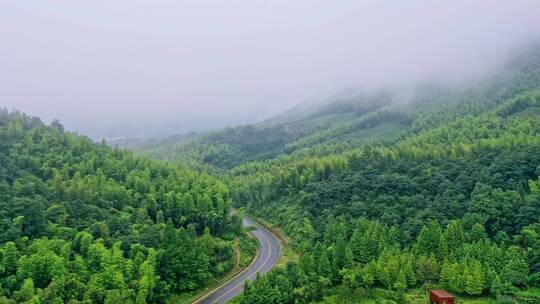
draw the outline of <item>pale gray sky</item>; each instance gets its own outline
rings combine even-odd
[[[401,84],[442,77],[449,80],[462,80],[484,74],[501,62],[510,51],[537,40],[540,34],[540,0],[489,1],[339,1],[317,0],[278,1],[246,0],[209,1],[201,0],[148,1],[126,0],[102,1],[36,1],[0,0],[0,107],[15,108],[46,119],[59,118],[67,128],[96,138],[122,136],[170,134],[257,121],[280,112],[311,96],[329,94],[349,85],[376,86],[386,84]]]

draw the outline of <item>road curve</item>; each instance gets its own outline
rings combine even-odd
[[[260,245],[259,256],[245,269],[233,278],[192,304],[204,304],[225,303],[240,294],[243,290],[245,280],[253,281],[256,277],[257,273],[263,274],[267,272],[276,264],[281,252],[281,244],[278,238],[269,231],[249,218],[243,217],[243,227],[253,227],[257,228],[251,232],[257,238]]]

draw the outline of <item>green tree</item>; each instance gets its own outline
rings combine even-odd
[[[479,295],[483,293],[485,286],[484,276],[482,272],[482,267],[478,261],[474,261],[468,270],[468,274],[465,279],[466,279],[465,286],[465,290],[468,294],[475,295]]]
[[[168,283],[174,291],[192,290],[201,286],[209,277],[209,259],[203,247],[193,240],[185,229],[181,228],[176,233],[174,241],[169,243],[164,244],[164,248],[160,255],[159,262],[159,271],[160,277]]]
[[[332,268],[326,250],[322,250],[319,259],[317,266],[317,273],[321,276],[325,278],[330,279],[332,275]]]
[[[352,253],[347,241],[343,238],[339,238],[337,242],[336,247],[333,252],[332,265],[334,272],[334,277],[337,277],[340,270],[351,267],[353,264]]]
[[[436,221],[432,221],[428,223],[428,225],[423,227],[416,241],[415,250],[416,255],[428,254],[426,255],[433,254],[438,254],[439,252],[440,240],[442,236],[442,231],[439,225]]]
[[[512,246],[507,250],[506,255],[506,264],[503,270],[501,279],[515,286],[525,286],[528,278],[529,268],[527,262],[525,261],[523,252],[520,248],[516,246]]]

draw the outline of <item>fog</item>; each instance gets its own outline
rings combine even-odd
[[[330,95],[346,86],[376,87],[383,85],[411,85],[418,82],[435,80],[451,83],[462,83],[488,75],[516,50],[537,41],[540,35],[540,1],[358,1],[299,0],[295,1],[246,0],[208,1],[143,1],[129,0],[101,1],[34,1],[2,0],[0,6],[0,107],[15,108],[49,121],[58,117],[66,128],[98,139],[102,137],[166,135],[260,121],[281,112],[310,97]]]

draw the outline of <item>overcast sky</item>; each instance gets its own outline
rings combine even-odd
[[[104,137],[171,134],[257,121],[278,113],[309,97],[329,95],[350,84],[370,87],[388,84],[408,84],[428,79],[466,80],[488,73],[513,50],[537,40],[540,34],[540,1],[469,1],[359,1],[298,0],[292,1],[227,0],[161,1],[116,0],[112,1],[40,1],[0,0],[0,107],[15,108],[46,119],[59,118],[68,129],[97,138]]]

